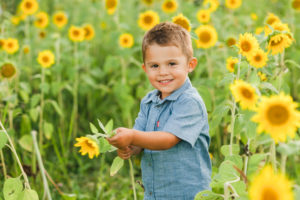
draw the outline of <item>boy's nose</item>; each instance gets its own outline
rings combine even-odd
[[[161,66],[159,72],[160,75],[163,75],[168,74],[168,70],[167,67],[163,66]]]

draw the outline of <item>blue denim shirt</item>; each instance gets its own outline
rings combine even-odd
[[[192,200],[197,193],[201,191],[209,188],[211,177],[211,163],[208,150],[210,141],[209,130],[206,107],[202,99],[197,91],[191,84],[188,77],[184,84],[170,95],[161,101],[158,90],[151,91],[142,99],[138,116],[135,122],[134,129],[144,131],[162,131],[171,133],[182,140],[171,148],[166,150],[154,150],[144,149],[141,165],[142,173],[142,178],[145,189],[144,200]]]

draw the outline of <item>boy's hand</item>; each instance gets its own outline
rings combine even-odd
[[[130,147],[126,147],[122,149],[119,149],[117,150],[118,154],[119,157],[126,160],[127,159],[129,159],[133,153],[133,151]]]
[[[128,148],[129,144],[130,146],[133,139],[133,131],[132,129],[124,128],[120,127],[122,128],[118,128],[115,130],[116,134],[116,135],[110,138],[107,138],[108,142],[112,145],[118,148],[119,149],[124,149]]]

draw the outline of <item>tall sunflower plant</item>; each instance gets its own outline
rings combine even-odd
[[[97,119],[98,123],[99,126],[101,131],[99,131],[97,127],[92,123],[90,121],[90,128],[93,134],[88,134],[85,136],[78,138],[76,138],[77,143],[73,145],[76,147],[82,148],[78,151],[83,155],[84,155],[88,154],[89,158],[93,160],[94,156],[97,157],[100,153],[113,152],[117,150],[114,146],[110,145],[106,139],[107,138],[114,136],[116,133],[113,128],[113,122],[112,118],[105,126],[99,119]],[[124,160],[118,156],[116,156],[113,161],[110,168],[110,176],[114,176],[123,166],[124,164]],[[132,162],[130,158],[129,161],[130,169],[131,183],[133,188],[134,198],[136,200],[136,194],[134,182],[134,176]]]

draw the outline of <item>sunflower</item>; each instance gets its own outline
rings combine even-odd
[[[277,173],[279,174],[274,173],[274,171],[271,166],[267,165],[261,170],[259,174],[254,177],[252,182],[251,182],[249,190],[249,194],[250,200],[294,200],[294,197],[292,189],[292,182],[286,178],[284,174]]]
[[[7,78],[5,79],[10,79],[14,77],[15,76],[17,71],[15,66],[13,64],[9,63],[7,63],[3,64],[0,68],[0,77]]]
[[[22,0],[21,5],[20,3],[20,8],[23,13],[27,15],[31,15],[35,13],[38,9],[39,5],[38,7],[38,4],[36,0]]]
[[[250,33],[245,33],[244,35],[240,34],[239,39],[239,41],[237,45],[239,48],[241,54],[246,57],[251,56],[252,53],[259,48],[259,44],[256,38]]]
[[[77,143],[73,145],[76,147],[80,147],[82,148],[78,151],[83,155],[86,155],[88,153],[90,159],[93,159],[94,156],[98,157],[99,153],[100,154],[99,150],[99,146],[96,141],[95,139],[91,139],[90,137],[79,137],[81,138],[76,138]]]
[[[29,46],[27,45],[26,44],[23,48],[23,52],[24,54],[28,54],[30,50]]]
[[[268,51],[272,51],[272,55],[278,54],[283,52],[285,48],[288,48],[292,43],[292,41],[290,37],[286,34],[280,33],[281,34],[277,34],[271,37],[270,38],[268,44]]]
[[[263,50],[259,48],[260,49],[257,49],[254,53],[247,57],[247,59],[250,63],[251,66],[253,66],[257,68],[261,68],[265,66],[266,65],[268,60],[267,53],[263,51]]]
[[[12,16],[10,20],[12,24],[17,25],[20,23],[20,18],[17,16]]]
[[[65,26],[67,24],[68,20],[67,15],[66,16],[65,12],[60,11],[56,12],[53,16],[53,21],[55,25],[59,28],[61,28]]]
[[[263,32],[264,28],[265,27],[257,27],[255,30],[255,34],[258,35]]]
[[[226,44],[229,48],[230,47],[236,44],[236,39],[232,37],[230,37],[226,40]]]
[[[292,3],[292,8],[293,8],[298,11],[300,11],[300,0],[293,0]]]
[[[215,45],[217,41],[218,37],[217,33],[214,27],[213,27],[209,25],[200,25],[195,31],[199,39],[197,40],[196,41],[197,47],[200,48],[209,48]]]
[[[267,79],[266,75],[263,73],[259,71],[257,74],[260,78],[261,81],[266,81]]]
[[[107,11],[108,14],[110,15],[114,14],[115,11],[117,7],[118,3],[118,1],[116,0],[105,0],[105,7]]]
[[[39,33],[39,37],[42,39],[46,37],[46,35],[47,35],[45,31],[40,31]]]
[[[87,24],[83,26],[84,31],[85,35],[84,33],[84,39],[87,40],[92,40],[94,38],[95,34],[94,28],[91,24]]]
[[[236,65],[238,63],[238,59],[236,58],[229,57],[228,59],[227,57],[226,63],[226,67],[230,72],[234,72],[235,67],[235,63]]]
[[[180,14],[172,18],[172,22],[179,25],[184,28],[188,31],[192,30],[191,29],[190,23],[189,19],[184,16],[182,15],[184,14]]]
[[[77,27],[72,25],[69,29],[68,34],[69,35],[69,39],[74,42],[80,42],[84,40],[85,36],[85,30],[83,28]]]
[[[18,51],[19,47],[19,44],[17,39],[11,38],[9,38],[5,40],[4,43],[3,48],[7,53],[12,54],[13,54]]]
[[[254,109],[258,98],[255,92],[255,88],[250,85],[242,80],[235,80],[234,84],[232,84],[230,85],[230,89],[236,102],[239,102],[242,109],[247,109],[251,110]]]
[[[197,12],[196,16],[197,14],[197,20],[201,23],[208,23],[210,20],[210,12],[207,10],[201,9]]]
[[[143,3],[149,6],[151,6],[154,2],[154,0],[142,0]]]
[[[300,113],[297,109],[297,103],[293,102],[293,99],[289,96],[282,93],[279,95],[274,95],[270,97],[263,97],[256,110],[257,114],[253,116],[251,120],[260,124],[257,129],[258,134],[264,131],[270,135],[274,139],[276,143],[279,141],[283,142],[286,141],[287,136],[293,138],[295,137],[295,133],[300,126]]]
[[[279,31],[283,32],[284,31],[291,35],[291,32],[288,26],[288,24],[285,24],[281,22],[274,22],[271,26],[275,31]],[[265,33],[265,36],[267,36],[271,34],[272,32],[272,31],[269,26],[266,25],[264,29]]]
[[[268,13],[266,20],[266,23],[270,25],[271,25],[276,22],[280,22],[281,20],[280,21],[279,17],[272,13]]]
[[[48,26],[49,20],[48,14],[45,12],[40,12],[36,14],[36,20],[34,24],[36,27],[41,28],[46,28]]]
[[[148,30],[152,28],[154,26],[159,23],[159,15],[155,12],[151,10],[148,10],[148,11],[141,13],[140,13],[138,21],[138,25],[144,30]]]
[[[49,50],[45,50],[41,52],[39,52],[37,60],[40,65],[44,68],[48,68],[52,66],[55,62],[55,57],[53,53]]]
[[[178,6],[176,1],[174,0],[165,0],[162,5],[162,10],[166,13],[172,13],[176,11]]]
[[[2,50],[4,46],[5,42],[5,39],[0,39],[0,50]]]
[[[206,8],[210,11],[208,12],[212,12],[216,11],[219,5],[220,4],[218,0],[204,0],[203,5],[204,7],[208,7]]]
[[[226,0],[225,2],[225,6],[230,9],[236,9],[240,7],[242,3],[242,0]]]
[[[250,15],[252,20],[256,21],[258,18],[259,17],[255,14],[257,13],[251,13]]]
[[[128,33],[123,33],[125,34],[120,35],[119,39],[119,43],[121,47],[126,48],[130,48],[132,47],[134,43],[134,39],[132,35]]]

